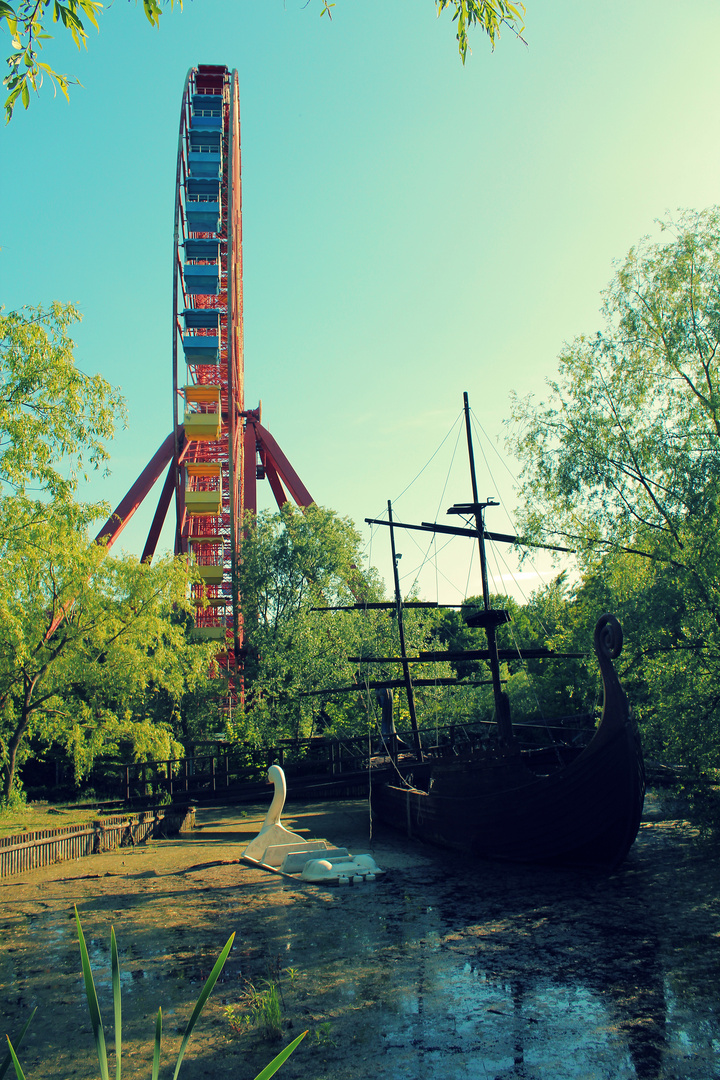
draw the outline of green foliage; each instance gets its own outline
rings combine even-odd
[[[576,338],[561,354],[559,379],[550,383],[547,402],[515,401],[513,446],[524,464],[525,532],[537,538],[575,546],[583,576],[572,609],[579,628],[603,609],[615,612],[624,625],[626,643],[620,667],[651,755],[701,771],[716,764],[720,747],[720,459],[720,209],[689,211],[661,224],[665,236],[660,244],[645,238],[629,252],[604,295],[605,329],[593,336]]]
[[[596,702],[598,683],[597,666],[589,655],[581,659],[556,662],[544,660],[507,660],[501,662],[501,677],[510,701],[512,716],[523,721],[551,721],[576,714],[592,712]],[[509,596],[491,596],[491,607],[508,609],[512,620],[498,628],[497,645],[502,650],[517,651],[547,646],[558,652],[583,651],[590,653],[594,621],[602,608],[589,613],[589,625],[576,604],[563,573],[551,583],[535,593],[523,607]],[[438,688],[434,696],[438,699],[437,710],[447,724],[492,719],[496,710],[491,685]],[[451,651],[483,649],[487,646],[484,630],[466,626],[464,613],[482,606],[482,598],[469,597],[462,610],[443,610],[437,614],[437,647]],[[476,683],[489,682],[489,666],[485,661],[460,659],[448,665],[458,678]],[[424,714],[429,716],[426,703]]]
[[[28,486],[41,487],[52,496],[67,498],[75,489],[87,466],[97,468],[109,457],[104,442],[112,437],[116,419],[124,419],[124,404],[119,394],[100,375],[88,376],[75,366],[72,343],[67,329],[82,318],[75,307],[55,302],[48,307],[30,307],[0,315],[0,488],[24,494]]]
[[[45,25],[50,16],[53,23],[60,23],[70,34],[77,48],[87,47],[87,23],[99,30],[97,18],[104,5],[96,0],[67,0],[66,5],[57,0],[22,0],[13,7],[4,0],[0,0],[0,25],[4,22],[11,36],[12,54],[6,59],[9,73],[2,82],[8,88],[8,96],[5,101],[6,122],[10,121],[16,104],[19,98],[26,110],[29,106],[31,89],[37,93],[46,76],[59,89],[68,101],[68,85],[82,85],[74,78],[57,72],[38,58],[44,42],[53,36],[45,33]],[[158,27],[162,10],[156,0],[143,0],[143,9],[151,26]],[[182,8],[182,0],[177,1]]]
[[[513,4],[505,0],[436,0],[438,16],[448,7],[454,11],[452,18],[458,24],[456,37],[462,62],[465,63],[468,47],[468,29],[477,26],[489,37],[493,50],[499,38],[502,26],[507,27],[520,37],[524,28],[523,19],[525,12],[525,5],[521,3]]]
[[[293,967],[281,969],[278,956],[276,961],[268,965],[269,976],[259,988],[248,981],[237,1004],[227,1004],[223,1010],[226,1021],[233,1033],[240,1036],[254,1029],[265,1041],[275,1042],[283,1038],[283,1010],[285,1006],[285,1000],[282,988],[282,974],[287,975],[292,986],[301,974]],[[300,1040],[296,1039],[275,1061],[282,1060]],[[263,1072],[256,1080],[260,1080],[267,1074]]]
[[[8,795],[0,795],[0,820],[4,817],[9,817],[23,811],[27,804],[26,794],[22,788],[22,784],[16,776],[16,779]]]
[[[245,523],[247,535],[243,543],[242,591],[247,611],[257,617],[258,621],[274,630],[289,618],[311,606],[332,606],[376,599],[380,585],[378,577],[359,572],[357,565],[361,560],[360,537],[351,521],[315,504],[301,510],[287,502],[279,512],[249,516]]]
[[[359,699],[363,686],[354,663],[348,659],[361,653],[364,637],[376,614],[342,610],[312,610],[379,599],[382,591],[377,575],[361,572],[360,537],[351,522],[315,504],[301,511],[287,504],[277,514],[263,513],[246,521],[239,589],[243,600],[244,627],[248,645],[246,710],[235,715],[231,735],[255,744],[281,737],[305,737],[313,733],[320,722],[326,726],[350,720],[346,703],[326,705],[322,698],[307,693],[356,684],[359,692],[352,705],[356,719],[365,714]]]
[[[176,735],[191,736],[193,725],[182,712],[187,694],[193,697],[192,706],[214,722],[214,714],[206,706],[213,646],[189,645],[186,636],[192,613],[187,600],[188,570],[183,560],[161,559],[150,568],[131,558],[110,558],[105,548],[89,542],[88,529],[105,508],[72,501],[79,479],[108,459],[105,441],[112,436],[115,419],[123,415],[122,399],[101,376],[89,376],[76,369],[68,327],[81,317],[73,306],[55,303],[46,308],[28,308],[0,316],[0,778],[0,805],[9,806],[18,796],[17,768],[31,752],[54,744],[73,760],[76,782],[86,775],[98,754],[131,753],[136,761],[173,758],[183,751]],[[27,497],[30,487],[41,490],[41,500]]]
[[[702,212],[686,212],[676,221],[662,223],[672,238],[663,245],[644,240],[631,250],[605,294],[606,330],[574,340],[559,357],[560,380],[549,382],[549,402],[515,401],[513,416],[515,425],[514,448],[525,464],[527,523],[533,533],[576,543],[588,551],[597,545],[639,550],[649,555],[657,547],[662,560],[681,559],[685,545],[678,531],[698,520],[716,500],[720,476],[717,449],[720,432],[720,394],[717,389],[720,336],[720,212],[716,207]]]
[[[577,659],[509,661],[506,666],[508,677],[507,691],[510,697],[512,712],[524,718],[550,721],[579,714],[592,714],[599,701],[600,683],[598,668],[591,650],[595,623],[606,607],[596,601],[586,608],[577,603],[574,592],[568,587],[565,573],[534,594],[523,608],[513,602],[508,603],[512,614],[512,623],[499,629],[498,642],[500,647],[526,649],[546,646],[558,652],[584,652],[585,656]]]
[[[244,626],[249,646],[245,709],[234,716],[229,735],[251,745],[271,745],[279,739],[308,737],[314,734],[368,736],[376,733],[378,717],[375,691],[367,684],[398,680],[402,673],[398,662],[364,664],[363,657],[399,657],[398,625],[392,609],[330,610],[333,606],[354,605],[358,596],[373,602],[383,595],[377,579],[359,575],[359,539],[352,525],[319,506],[300,511],[287,506],[280,513],[263,515],[247,524],[240,589],[245,602]],[[413,681],[438,680],[437,685],[415,685],[415,698],[420,727],[430,728],[492,719],[495,707],[487,665],[479,661],[438,662],[414,668]],[[587,660],[579,660],[568,665],[510,662],[502,667],[513,709],[525,718],[560,717],[579,711],[593,711],[596,679],[589,677]],[[497,598],[500,606],[510,606],[515,621],[501,630],[500,645],[506,649],[545,644],[548,633],[559,651],[569,647],[576,628],[586,651],[593,631],[567,620],[563,579],[525,612],[507,598]],[[484,632],[466,626],[461,612],[409,607],[404,612],[406,647],[410,656],[421,652],[485,648]],[[411,730],[406,693],[398,687],[394,694],[394,722],[399,733]],[[477,685],[447,686],[440,681],[456,675]],[[354,688],[354,692],[331,694],[332,690]],[[539,695],[534,688],[533,678],[541,684]]]
[[[584,610],[590,605],[597,609],[599,596],[604,607],[617,613],[624,627],[625,643],[619,671],[642,729],[646,754],[667,764],[681,764],[696,773],[716,768],[720,749],[720,696],[718,692],[720,647],[720,635],[715,615],[695,586],[694,577],[665,562],[620,551],[608,553],[585,572],[576,603]],[[715,562],[715,571],[720,578],[720,564]],[[705,575],[711,566],[704,566]]]
[[[101,1076],[101,1080],[109,1080],[109,1072],[105,1033],[88,953],[78,911],[74,908],[81,956],[81,964],[86,995]],[[229,955],[235,936],[233,932],[220,954],[199,996],[185,1030],[175,1067],[172,1080],[176,1080],[192,1033]],[[122,1020],[120,964],[114,931],[111,927],[111,979],[112,983],[115,1038],[116,1080],[121,1080],[122,1042]],[[279,1054],[258,1076],[255,1080],[269,1080],[293,1052],[308,1032],[304,1032]],[[159,1008],[156,1020],[153,1053],[152,1080],[157,1080],[159,1073],[162,1036],[162,1012]],[[9,1056],[0,1068],[1,1078],[12,1060],[17,1080],[24,1080],[24,1076],[14,1048],[8,1036]],[[35,1011],[34,1009],[18,1040],[18,1048],[22,1041]]]
[[[332,1032],[332,1027],[331,1023],[326,1021],[313,1030],[313,1043],[319,1047],[336,1047],[337,1043],[333,1037]]]
[[[60,744],[75,763],[76,780],[86,774],[98,753],[111,753],[124,743],[138,761],[175,756],[181,748],[174,736],[175,717],[184,693],[207,684],[213,646],[187,643],[187,567],[182,560],[166,558],[149,567],[130,557],[113,558],[75,526],[75,509],[64,503],[38,504],[17,498],[0,502],[0,760],[5,800],[11,797],[17,767],[33,745]],[[161,696],[166,707],[164,713],[155,708],[155,700]]]

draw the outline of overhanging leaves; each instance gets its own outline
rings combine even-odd
[[[513,4],[504,0],[436,0],[438,16],[448,7],[454,12],[452,18],[457,24],[457,33],[458,49],[464,65],[469,45],[468,32],[470,28],[477,26],[489,37],[493,50],[496,46],[502,27],[507,27],[520,37],[524,28],[523,20],[525,13],[525,5],[521,3]]]

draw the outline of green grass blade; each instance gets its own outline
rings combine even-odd
[[[15,1044],[18,1050],[19,1050],[31,1022],[37,1010],[37,1005],[33,1010],[25,1024]],[[0,1080],[8,1069],[13,1059],[10,1050],[9,1050],[0,1067]],[[8,1043],[10,1043],[9,1036],[8,1038]]]
[[[24,1074],[20,1065],[14,1049],[10,1040],[7,1036],[9,1051],[14,1067],[17,1079],[18,1080],[25,1080]]]
[[[81,956],[82,967],[86,993],[101,1074],[101,1080],[109,1080],[107,1057],[104,1033],[100,1011],[91,968],[88,954],[78,912],[75,905],[75,913]]]
[[[152,1072],[152,1080],[158,1080],[160,1064],[160,1056],[162,1033],[162,1011],[159,1007],[156,1021],[155,1038]]]
[[[219,957],[197,1001],[184,1035],[172,1080],[177,1080],[178,1075],[185,1051],[193,1029],[206,1002],[220,974],[232,946],[235,934],[233,933],[226,944]]]
[[[258,1075],[254,1080],[267,1080],[275,1074],[294,1051],[302,1040],[309,1032],[305,1031],[277,1055]]]
[[[111,927],[111,956],[114,1015],[115,1050],[116,1062],[116,1080],[121,1080],[122,1021],[121,990],[119,959],[114,928]]]

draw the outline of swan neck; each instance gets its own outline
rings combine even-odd
[[[279,824],[282,811],[285,803],[287,791],[286,781],[284,771],[278,766],[273,766],[269,769],[268,776],[268,780],[274,784],[274,794],[263,828],[267,828],[273,825]]]

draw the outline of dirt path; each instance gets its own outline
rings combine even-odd
[[[72,906],[81,912],[105,1019],[110,1022],[109,927],[114,925],[119,943],[124,995],[124,1076],[149,1076],[155,1013],[163,1006],[166,1074],[201,986],[229,934],[236,932],[235,946],[191,1043],[181,1077],[252,1078],[283,1044],[268,1044],[252,1029],[233,1031],[224,1008],[237,1005],[248,982],[258,986],[279,970],[286,1042],[307,1028],[311,1032],[280,1075],[289,1080],[346,1080],[381,1071],[388,1077],[496,1078],[655,1077],[701,1080],[720,1074],[720,1006],[717,993],[720,928],[720,877],[714,851],[698,841],[687,824],[652,811],[624,868],[613,876],[475,864],[412,843],[378,826],[369,841],[367,807],[351,802],[285,807],[284,824],[373,855],[388,875],[375,883],[339,889],[293,883],[236,862],[243,846],[259,829],[265,808],[203,809],[198,814],[199,829],[190,836],[37,870],[3,882],[0,918],[0,983],[4,1031],[17,1032],[34,1004],[40,1005],[21,1055],[28,1080],[96,1077],[97,1066],[79,970]]]

